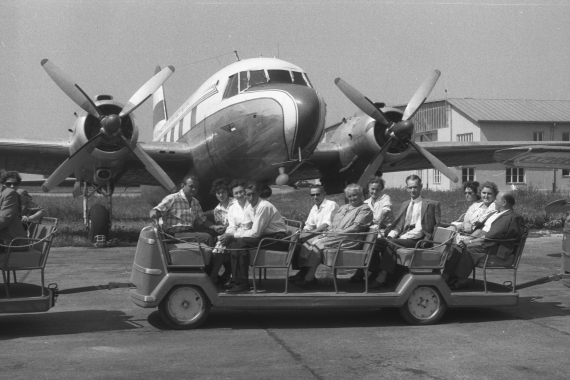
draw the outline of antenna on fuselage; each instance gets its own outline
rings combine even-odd
[[[238,54],[237,50],[234,50],[234,52],[238,61],[240,61],[240,58]]]

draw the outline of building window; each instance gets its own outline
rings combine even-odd
[[[474,181],[475,179],[475,168],[462,168],[462,183]]]
[[[508,184],[512,184],[525,183],[524,174],[524,168],[507,168],[506,173],[506,183]]]
[[[473,133],[467,133],[463,134],[458,134],[457,137],[457,141],[460,142],[469,142],[473,141]]]
[[[544,132],[533,132],[533,141],[543,141]]]
[[[441,184],[441,172],[438,170],[434,169],[433,174],[433,183],[436,184]]]

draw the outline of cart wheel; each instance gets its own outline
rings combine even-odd
[[[432,287],[424,286],[418,286],[412,293],[404,305],[400,309],[401,316],[409,323],[415,325],[428,325],[437,323],[444,314],[446,310],[446,304],[438,290]]]
[[[166,324],[172,328],[177,329],[191,329],[199,327],[206,319],[210,310],[210,302],[208,298],[201,288],[193,286],[179,286],[172,289],[162,301],[159,305],[159,312],[161,317]]]

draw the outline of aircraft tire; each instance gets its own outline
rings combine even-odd
[[[439,292],[435,287],[427,286],[419,286],[413,290],[413,291],[404,305],[400,309],[400,313],[405,321],[413,325],[429,325],[437,323],[445,313],[447,307],[445,301]]]
[[[107,209],[104,205],[100,204],[94,204],[89,210],[89,222],[88,237],[91,242],[95,241],[95,236],[100,235],[104,235],[108,240],[110,227],[109,218],[109,214]]]
[[[187,285],[173,287],[159,305],[159,312],[162,319],[168,326],[174,329],[193,329],[198,327],[205,321],[209,314],[211,306],[210,301],[204,292],[200,287]]]

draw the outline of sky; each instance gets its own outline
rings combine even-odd
[[[167,105],[170,115],[212,74],[236,60],[235,49],[241,59],[275,56],[302,67],[327,103],[327,126],[353,114],[357,110],[334,85],[334,78],[341,77],[371,99],[391,105],[406,104],[431,71],[438,69],[443,73],[428,100],[448,97],[502,99],[570,100],[570,2],[565,0],[397,1],[248,1],[138,0],[134,1],[54,0],[47,1],[3,0],[0,6],[0,138],[67,139],[74,120],[73,113],[81,111],[52,81],[40,65],[41,59],[48,58],[93,97],[98,94],[109,94],[124,104],[153,74],[156,65],[173,65],[177,71],[164,84]],[[152,105],[150,100],[134,111],[142,142],[150,141],[152,132]]]

